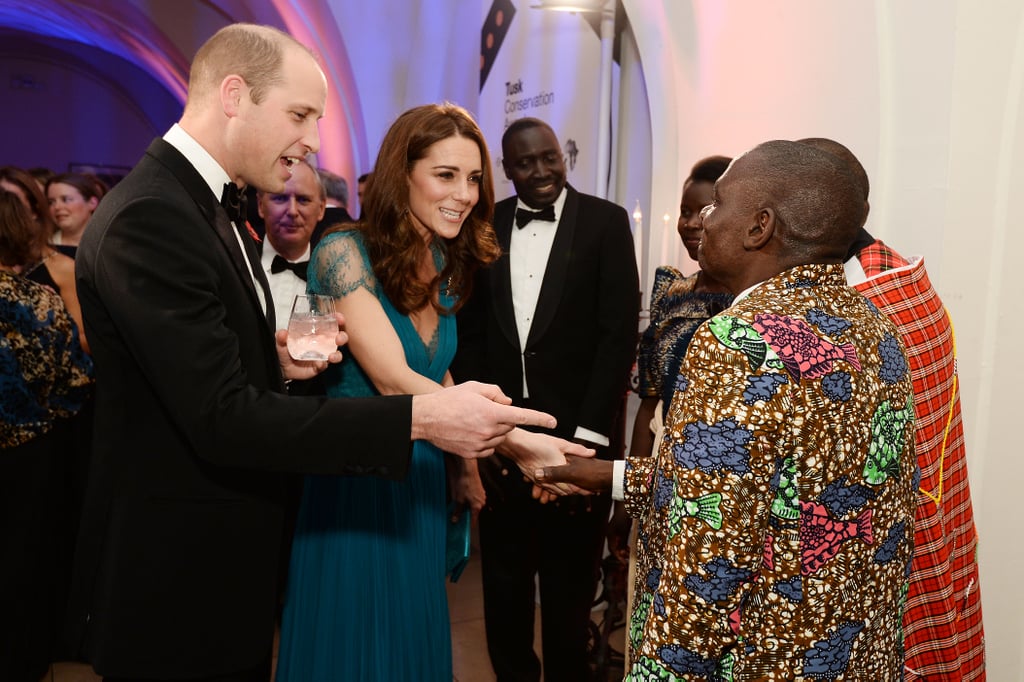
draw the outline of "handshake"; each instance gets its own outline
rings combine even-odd
[[[428,440],[447,452],[468,459],[483,457],[498,452],[515,461],[521,470],[534,484],[534,497],[546,502],[559,495],[582,494],[611,489],[611,462],[593,459],[595,451],[581,444],[541,433],[527,431],[517,426],[528,425],[552,428],[557,424],[555,418],[545,413],[511,405],[511,401],[497,386],[470,381],[413,397],[411,440]],[[323,371],[330,364],[341,363],[342,353],[336,349],[326,360],[306,361],[293,359],[287,347],[288,334],[286,330],[278,330],[275,339],[283,376],[287,379],[309,379]],[[339,328],[335,340],[339,349],[348,342],[343,314],[335,313]]]
[[[612,462],[593,459],[595,451],[583,444],[546,434],[517,428],[524,424],[552,429],[557,424],[552,416],[538,411],[512,406],[509,398],[496,386],[474,382],[467,382],[431,393],[414,396],[413,402],[413,438],[429,440],[443,450],[466,459],[485,457],[496,452],[512,460],[534,484],[534,496],[544,502],[561,495],[588,493],[611,489]]]
[[[612,478],[612,461],[593,459],[595,451],[581,444],[545,434],[516,429],[510,432],[502,444],[498,446],[497,451],[516,462],[520,469],[534,483],[533,496],[544,503],[558,496],[570,494],[586,494],[610,490]]]

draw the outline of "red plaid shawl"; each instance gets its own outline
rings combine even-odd
[[[915,522],[915,548],[904,622],[906,680],[972,681],[985,679],[984,640],[976,549],[976,536],[968,481],[959,397],[952,323],[929,280],[922,259],[910,264],[878,240],[857,255],[869,280],[854,286],[897,323],[907,347],[915,391],[917,459],[923,473]]]

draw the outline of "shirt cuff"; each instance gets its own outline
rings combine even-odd
[[[580,439],[602,446],[606,447],[611,443],[608,437],[585,428],[578,426],[574,434],[574,437]]]
[[[625,495],[625,465],[626,463],[624,459],[612,460],[613,467],[611,496],[614,501],[624,501]]]

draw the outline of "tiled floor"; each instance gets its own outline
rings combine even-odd
[[[453,660],[455,682],[495,682],[486,648],[484,628],[482,591],[480,575],[479,551],[474,534],[473,557],[457,584],[447,583],[452,634]],[[40,682],[100,682],[101,678],[95,675],[88,664],[74,663],[57,663]],[[623,633],[621,629],[612,634],[611,643],[613,648],[621,653]],[[539,609],[535,629],[535,648],[539,648],[539,626]],[[621,669],[610,671],[609,680],[621,679]],[[600,611],[595,611],[595,620],[599,622],[603,615]]]

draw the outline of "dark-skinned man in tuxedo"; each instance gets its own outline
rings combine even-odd
[[[459,316],[461,346],[452,369],[456,378],[486,380],[497,384],[518,404],[550,412],[560,421],[553,434],[596,448],[598,458],[622,457],[621,410],[636,349],[640,289],[627,211],[614,203],[578,192],[568,184],[564,157],[554,131],[543,121],[529,117],[512,122],[502,138],[503,168],[518,194],[495,205],[495,230],[504,253],[498,261],[479,274],[475,295]],[[539,680],[542,665],[533,651],[535,577],[539,577],[544,679],[572,682],[590,679],[587,638],[610,504],[608,495],[566,498],[544,505],[531,495],[531,483],[498,455],[479,464],[488,501],[479,516],[486,628],[489,654],[499,682]]]

